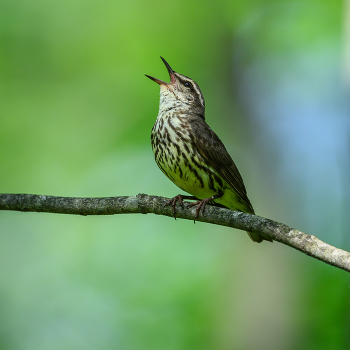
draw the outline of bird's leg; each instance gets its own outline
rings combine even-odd
[[[223,196],[223,193],[219,193],[217,194],[212,196],[208,198],[205,198],[194,203],[189,204],[188,207],[192,207],[193,206],[198,205],[197,209],[196,210],[196,216],[195,214],[194,223],[198,217],[200,212],[203,214],[206,206],[209,203],[213,202],[214,200],[219,198]]]
[[[191,200],[198,200],[198,198],[193,196],[190,196],[178,195],[174,197],[171,200],[165,204],[164,207],[168,206],[168,205],[172,204],[172,212],[175,219],[176,221],[176,209],[175,211],[176,202],[180,202],[179,203],[183,208],[183,201],[184,199]]]

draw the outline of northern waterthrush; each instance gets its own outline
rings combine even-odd
[[[193,196],[177,195],[168,204],[172,204],[174,217],[176,201],[182,204],[183,199],[197,199],[198,201],[189,206],[197,205],[195,220],[201,211],[202,213],[207,203],[211,202],[231,209],[254,214],[254,210],[248,198],[243,180],[235,164],[220,139],[211,129],[205,121],[205,104],[202,92],[195,81],[174,71],[161,56],[170,76],[170,83],[145,75],[160,85],[160,96],[159,113],[152,130],[151,137],[152,147],[157,165],[168,178],[181,189]],[[258,234],[248,232],[249,237],[255,242],[261,242],[265,239]]]

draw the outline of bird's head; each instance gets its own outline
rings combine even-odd
[[[185,111],[199,115],[204,118],[205,104],[203,95],[197,83],[190,78],[175,72],[165,60],[165,59],[161,57],[168,71],[170,78],[170,84],[163,81],[147,75],[146,76],[160,85],[160,110],[166,110],[174,108],[179,108]]]

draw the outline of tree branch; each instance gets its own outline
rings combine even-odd
[[[140,213],[144,214],[151,213],[172,217],[172,206],[163,207],[170,200],[167,198],[140,194],[133,196],[90,198],[61,197],[40,195],[22,194],[0,194],[0,210],[6,210],[40,212],[83,215],[108,215],[134,213]],[[350,272],[350,253],[327,244],[314,236],[303,233],[284,224],[254,215],[208,205],[204,214],[199,216],[198,221],[226,226],[256,233],[262,236],[287,245],[328,264]],[[188,208],[177,205],[176,218],[193,220],[195,215],[195,208]]]

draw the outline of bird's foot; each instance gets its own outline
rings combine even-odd
[[[163,206],[165,207],[171,204],[172,206],[172,212],[175,219],[176,221],[176,212],[175,205],[176,207],[176,202],[180,202],[179,203],[183,209],[184,208],[183,201],[184,199],[193,200],[198,200],[198,198],[193,196],[190,196],[178,195],[174,197],[168,202]]]
[[[214,200],[218,198],[222,197],[223,194],[219,193],[221,194],[214,195],[208,198],[205,198],[194,203],[189,204],[188,207],[188,208],[193,206],[198,205],[196,210],[196,214],[194,219],[194,223],[195,223],[200,213],[203,214],[206,206],[209,202],[209,204],[213,203],[215,204]]]

